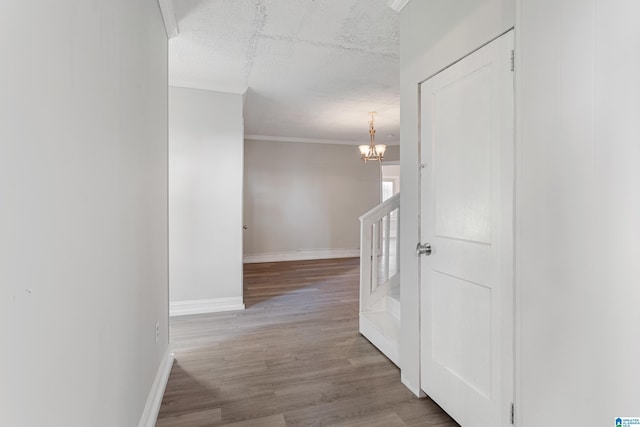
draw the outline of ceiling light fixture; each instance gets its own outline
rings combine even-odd
[[[375,131],[374,124],[376,112],[371,112],[369,114],[371,118],[369,122],[369,127],[370,141],[369,145],[360,145],[359,149],[361,153],[361,158],[365,163],[370,160],[382,161],[386,148],[386,144],[375,144]]]

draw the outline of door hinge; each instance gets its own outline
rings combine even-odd
[[[515,67],[515,54],[514,50],[511,50],[510,62],[511,68],[510,68],[512,72],[514,71]]]
[[[515,410],[514,403],[511,403],[511,408],[510,421],[513,426],[515,423]]]

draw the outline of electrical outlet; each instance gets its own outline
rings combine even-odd
[[[159,322],[156,322],[155,327],[155,340],[157,344],[159,342],[160,334],[160,329]]]

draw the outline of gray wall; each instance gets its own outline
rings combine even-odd
[[[27,2],[20,0],[0,1],[0,53],[3,65],[0,69],[0,341],[0,426],[137,426],[160,363],[168,347],[167,197],[167,39],[156,0],[75,1],[70,0]],[[155,337],[156,321],[161,329],[158,343]]]
[[[342,145],[245,140],[245,153],[244,222],[249,228],[244,234],[244,255],[269,254],[288,254],[292,256],[299,252],[324,252],[340,250],[357,250],[359,246],[359,216],[378,204],[380,199],[380,168],[377,162],[362,163],[357,147]]]
[[[171,302],[226,299],[235,298],[234,304],[242,304],[242,202],[243,180],[243,136],[242,95],[209,91],[171,87],[169,93],[169,176],[170,288]]]
[[[400,146],[398,145],[388,145],[385,154],[383,162],[400,161]]]

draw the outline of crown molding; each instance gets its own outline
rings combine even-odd
[[[252,140],[263,141],[286,142],[308,143],[331,144],[344,145],[348,145],[353,146],[363,144],[363,142],[343,140],[318,139],[314,138],[290,137],[277,136],[255,135],[245,135],[245,139]]]
[[[387,4],[393,10],[398,13],[408,4],[409,0],[389,0]]]
[[[179,29],[175,13],[173,4],[173,0],[158,0],[165,27],[167,38],[170,39],[178,35],[179,33]]]
[[[313,138],[291,137],[278,136],[256,135],[248,134],[244,136],[244,140],[264,141],[283,142],[306,143],[329,144],[343,145],[356,146],[369,143],[367,142],[359,141],[339,140],[321,139]],[[399,145],[399,141],[384,141],[383,143],[389,146]]]

